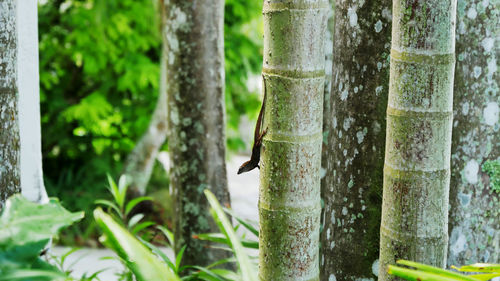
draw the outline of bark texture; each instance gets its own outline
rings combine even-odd
[[[0,104],[0,208],[9,196],[20,191],[20,145],[19,128],[18,105],[19,97],[17,75],[17,37],[16,10],[17,0],[0,0]]]
[[[457,59],[455,71],[454,100],[454,121],[452,142],[450,198],[451,207],[450,212],[448,265],[468,264],[478,262],[500,263],[500,195],[491,189],[489,176],[480,169],[486,161],[500,159],[500,136],[498,119],[500,98],[499,89],[498,61],[500,57],[500,1],[471,1],[459,0],[457,10],[457,26],[456,49]]]
[[[194,234],[218,231],[208,211],[209,207],[203,191],[210,188],[222,205],[228,205],[230,200],[227,185],[225,157],[224,82],[223,27],[223,1],[215,0],[198,0],[192,1],[172,0],[165,3],[165,13],[167,20],[166,29],[164,33],[167,51],[167,86],[168,112],[168,138],[171,162],[170,177],[175,206],[174,233],[176,241],[175,246],[177,253],[183,245],[188,245],[181,263],[192,265],[206,265],[226,256],[227,253],[206,248],[207,243],[191,238]]]
[[[144,196],[146,193],[146,189],[160,148],[165,141],[167,134],[167,97],[166,88],[167,70],[165,55],[165,51],[163,51],[161,60],[160,81],[160,88],[156,106],[147,130],[137,143],[133,150],[128,156],[123,169],[123,174],[127,174],[130,185],[129,190],[133,196]],[[164,46],[167,42],[163,42]]]
[[[427,1],[411,0],[394,0],[393,6],[392,45],[391,54],[389,95],[387,113],[387,122],[382,215],[380,234],[380,259],[379,280],[397,280],[387,274],[387,264],[394,264],[397,259],[407,259],[440,267],[444,267],[446,263],[448,236],[448,209],[452,116],[452,102],[454,67],[456,0],[431,0]]]
[[[324,83],[324,38],[328,9],[328,0],[311,1],[301,0],[286,1],[271,0],[264,2],[263,12],[264,18],[264,55],[263,74],[266,98],[263,129],[268,129],[263,141],[261,156],[259,210],[260,223],[259,280],[319,280],[319,266],[318,262],[320,217],[320,177]]]
[[[44,185],[42,163],[41,140],[40,106],[39,99],[39,70],[38,47],[38,31],[37,0],[17,1],[18,43],[18,62],[17,66],[18,72],[19,108],[19,122],[21,153],[20,156],[20,169],[21,189],[23,196],[34,202],[43,203],[47,203],[49,199]]]
[[[321,234],[321,280],[374,280],[378,274],[379,236],[382,196],[385,131],[385,121],[389,80],[389,63],[391,28],[391,0],[368,1],[344,0],[337,0],[335,7],[335,22],[332,90],[330,104],[331,112],[325,112],[324,127],[328,134],[328,144],[323,152],[325,174],[322,187],[324,204],[323,215],[323,230]]]

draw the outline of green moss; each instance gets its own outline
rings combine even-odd
[[[490,186],[492,190],[498,193],[500,193],[500,160],[490,160],[485,162],[482,166],[482,170],[490,176]]]

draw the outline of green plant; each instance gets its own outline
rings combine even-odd
[[[149,221],[138,223],[144,218],[144,214],[139,213],[134,215],[132,212],[139,203],[149,200],[153,200],[153,198],[144,196],[142,197],[137,197],[127,202],[126,200],[128,185],[127,179],[125,175],[121,176],[117,186],[117,184],[108,173],[108,182],[109,186],[108,189],[112,196],[114,201],[102,199],[95,200],[95,204],[100,204],[108,207],[118,219],[118,221],[124,223],[130,231],[134,234],[138,233],[141,230],[153,225],[155,224]]]
[[[28,281],[59,280],[72,280],[69,276],[40,257],[52,237],[58,234],[59,230],[83,218],[83,212],[72,213],[63,208],[57,199],[51,199],[49,203],[42,205],[30,202],[20,195],[14,195],[7,200],[0,217],[0,281],[6,281],[19,280]]]
[[[116,252],[125,264],[138,280],[180,280],[180,274],[184,275],[181,280],[235,281],[251,281],[258,280],[255,265],[249,258],[244,249],[243,244],[225,214],[223,209],[212,193],[206,189],[205,193],[212,208],[211,213],[224,236],[214,240],[212,235],[203,236],[210,240],[222,243],[230,246],[235,255],[235,259],[222,260],[206,267],[202,267],[194,265],[188,266],[180,266],[185,247],[178,253],[173,261],[156,246],[149,242],[135,236],[117,221],[121,216],[110,216],[98,208],[94,212],[94,217],[103,232],[101,240],[105,246]],[[237,262],[240,271],[236,272],[216,267],[221,264],[234,261]],[[156,227],[164,234],[170,246],[174,244],[174,236],[167,228],[160,226]],[[242,222],[251,232],[258,233],[256,229],[248,223]],[[120,184],[116,187],[116,191],[120,192]],[[109,207],[116,212],[115,207]]]
[[[455,280],[460,281],[478,281],[476,280],[485,281],[500,276],[500,264],[490,264],[478,263],[461,267],[459,268],[452,266],[452,268],[462,272],[481,272],[481,274],[465,275],[435,267],[405,260],[398,260],[397,264],[415,268],[415,269],[391,265],[388,266],[388,273],[408,280],[417,281],[451,281]]]

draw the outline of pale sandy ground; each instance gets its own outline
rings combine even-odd
[[[227,164],[228,182],[230,191],[233,210],[241,217],[251,221],[257,222],[258,218],[257,201],[258,203],[258,193],[259,171],[256,169],[250,172],[239,175],[237,175],[237,170],[241,163],[247,161],[249,156],[240,156],[236,155],[231,157]],[[71,269],[73,277],[79,277],[86,273],[89,275],[100,270],[107,269],[98,275],[101,281],[114,281],[118,280],[116,273],[119,273],[123,267],[117,259],[110,259],[106,257],[117,257],[112,251],[105,249],[98,249],[84,248],[68,256],[65,262],[65,269]],[[67,252],[70,248],[58,247],[54,247],[52,253],[56,256],[60,256]],[[165,248],[164,250],[169,257],[173,258],[173,252],[169,249]]]

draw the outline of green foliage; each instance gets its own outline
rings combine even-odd
[[[56,267],[48,263],[44,260],[40,258],[40,254],[53,236],[57,234],[60,229],[80,220],[83,216],[83,212],[72,213],[63,208],[56,199],[52,199],[48,204],[42,205],[30,202],[20,195],[15,195],[8,199],[0,217],[0,280],[22,280],[26,281],[57,280],[67,280],[67,276]]]
[[[151,197],[137,197],[127,202],[126,201],[127,190],[129,184],[125,175],[120,176],[118,186],[109,174],[108,176],[109,190],[113,198],[114,202],[109,200],[101,199],[96,200],[95,203],[106,206],[112,211],[119,221],[123,222],[132,233],[135,234],[144,229],[154,224],[153,222],[145,221],[147,222],[138,223],[144,218],[144,214],[134,214],[131,218],[130,216],[133,209],[140,203],[144,201],[153,200]]]
[[[248,114],[255,118],[260,107],[260,102],[255,91],[250,92],[247,86],[247,81],[250,75],[255,74],[260,72],[262,65],[262,48],[263,25],[261,17],[262,1],[228,0],[225,1],[224,28],[226,87],[226,109],[228,124],[228,149],[234,150],[245,148],[244,144],[239,136],[238,127],[241,115]]]
[[[500,275],[500,264],[481,264],[481,263],[465,266],[458,268],[453,266],[454,269],[464,272],[481,272],[485,274],[465,275],[435,267],[410,261],[402,260],[398,260],[397,264],[415,268],[415,269],[391,265],[388,268],[388,272],[393,275],[403,278],[407,280],[417,281],[475,281],[480,280],[484,281],[489,280]]]
[[[104,233],[100,240],[106,246],[116,252],[134,274],[139,281],[158,280],[158,281],[181,280],[142,243],[111,217],[98,208],[94,212],[94,216],[99,226]]]
[[[490,186],[492,189],[498,193],[500,193],[500,160],[489,160],[491,161],[486,161],[482,166],[482,170],[490,176]]]
[[[173,261],[155,245],[135,236],[119,222],[123,217],[115,216],[118,221],[98,208],[94,212],[94,217],[104,234],[100,240],[107,247],[116,252],[123,262],[138,280],[180,280],[180,275],[185,274],[182,280],[235,281],[240,280],[249,281],[258,280],[255,267],[245,252],[243,245],[214,195],[208,189],[205,193],[212,208],[211,213],[224,236],[216,241],[230,246],[235,254],[240,269],[238,273],[215,267],[221,264],[233,261],[233,259],[222,260],[206,267],[194,266],[180,266],[186,246],[182,248]],[[156,226],[165,236],[171,248],[174,244],[174,236],[166,227]],[[119,193],[121,184],[117,186],[110,180],[111,192]],[[245,222],[248,227],[255,229],[249,223]],[[119,194],[115,199],[121,200]],[[109,207],[115,212],[115,207]],[[214,241],[211,236],[208,240]]]
[[[260,278],[257,277],[257,271],[254,264],[251,263],[249,257],[248,257],[240,240],[237,236],[230,222],[226,216],[220,204],[217,200],[214,194],[208,190],[205,190],[205,194],[210,205],[212,209],[210,211],[214,219],[220,230],[226,237],[230,242],[232,248],[238,263],[240,270],[240,278],[237,280],[250,281],[256,281]]]
[[[107,194],[104,182],[107,173],[116,174],[120,172],[123,161],[146,129],[157,99],[159,79],[159,57],[161,45],[160,26],[154,0],[108,0],[104,1],[88,0],[45,0],[39,5],[40,55],[40,69],[43,158],[45,181],[49,194],[61,198],[63,204],[73,210],[92,211],[95,197],[102,198]],[[72,235],[83,236],[83,241],[95,234],[95,223],[87,218],[83,223],[71,229]]]
[[[73,210],[92,211],[94,198],[103,198],[108,194],[103,183],[107,174],[116,175],[122,170],[122,163],[137,141],[146,130],[157,99],[161,42],[160,25],[157,1],[145,0],[43,0],[39,6],[41,107],[42,119],[42,135],[45,183],[49,194],[59,197],[65,206]],[[255,119],[261,104],[255,90],[249,91],[246,84],[250,75],[256,75],[260,70],[262,63],[262,26],[260,1],[226,0],[225,5],[225,48],[227,131],[229,150],[244,149],[244,143],[239,136],[238,127],[241,115],[246,114]],[[77,236],[74,241],[64,240],[71,243],[95,237],[95,223],[87,217],[82,224],[72,227],[70,236]],[[154,189],[167,186],[164,171],[156,165],[150,187]]]

